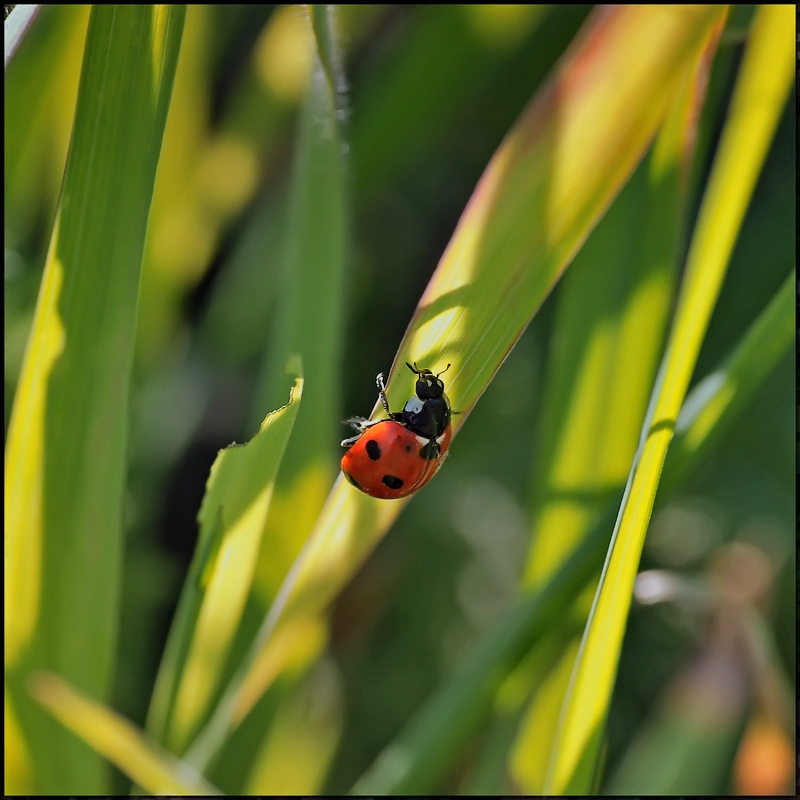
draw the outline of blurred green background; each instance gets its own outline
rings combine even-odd
[[[157,667],[196,537],[196,517],[212,461],[220,447],[249,437],[268,408],[257,398],[284,389],[257,385],[278,308],[276,270],[304,69],[282,6],[190,6],[151,216],[140,300],[129,454],[122,619],[114,707],[143,726]],[[526,103],[576,33],[591,8],[587,6],[343,6],[338,9],[347,84],[338,88],[347,149],[351,228],[346,261],[345,343],[337,414],[367,414],[375,400],[374,375],[388,369],[409,319],[487,162]],[[551,356],[551,325],[559,300],[558,286],[476,406],[437,479],[418,495],[333,607],[330,651],[340,686],[344,730],[323,789],[328,793],[346,792],[425,698],[455,672],[475,643],[505,614],[517,594],[533,516],[530,503],[539,401]],[[793,364],[788,354],[691,483],[653,516],[641,567],[728,586],[732,560],[745,575],[761,577],[753,596],[777,644],[774,667],[792,677],[795,658]],[[68,145],[87,19],[86,7],[45,6],[5,75],[5,422],[6,430],[48,244]],[[795,258],[795,115],[791,102],[783,116],[737,245],[697,368],[696,380],[714,368],[780,286]],[[707,606],[689,601],[633,605],[609,722],[605,769],[609,781],[638,742],[655,708],[706,654],[714,632]],[[737,69],[752,6],[733,10],[714,68],[700,131],[695,186],[703,186]],[[752,776],[737,737],[726,750],[714,792],[743,790]],[[457,792],[481,787],[473,756],[486,744],[480,737],[442,790]],[[328,446],[333,470],[341,454],[336,434]]]

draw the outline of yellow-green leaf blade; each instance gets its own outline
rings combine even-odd
[[[613,543],[583,642],[545,784],[546,793],[583,792],[590,790],[631,598],[632,587],[666,452],[739,226],[791,82],[791,41],[792,19],[788,8],[772,6],[759,9],[731,105],[731,112],[723,136],[688,257],[687,271],[675,322],[643,432],[643,439],[621,509]]]
[[[266,416],[257,435],[244,445],[233,445],[221,451],[212,466],[206,492],[199,515],[200,531],[196,554],[178,612],[165,659],[160,671],[147,730],[180,752],[205,714],[222,676],[234,637],[238,629],[251,585],[277,473],[299,410],[304,380],[297,376],[286,405]]]
[[[87,697],[56,676],[47,673],[37,675],[32,684],[32,693],[62,724],[81,738],[151,794],[179,794],[220,795],[220,791],[210,784],[189,765],[180,761],[151,741],[131,723],[101,704]]]

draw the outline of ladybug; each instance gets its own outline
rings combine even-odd
[[[406,366],[417,376],[415,395],[409,398],[401,412],[391,412],[386,398],[383,374],[379,374],[376,381],[380,399],[390,419],[371,421],[359,416],[345,421],[357,431],[356,435],[340,443],[347,451],[341,461],[341,468],[348,481],[359,490],[373,497],[384,499],[400,498],[410,495],[429,481],[441,466],[449,448],[452,435],[450,402],[444,391],[444,382],[439,378],[449,367],[437,374],[406,362]]]

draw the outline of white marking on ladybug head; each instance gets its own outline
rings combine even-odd
[[[424,401],[417,397],[413,395],[407,402],[404,408],[404,411],[413,414],[418,414],[423,410],[424,406]]]

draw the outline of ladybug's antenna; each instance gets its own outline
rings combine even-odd
[[[406,362],[406,366],[414,373],[418,375],[422,375],[423,373],[427,373],[432,374],[431,370],[421,370],[417,367],[416,362],[413,362],[413,366],[410,362]],[[445,369],[436,374],[435,377],[437,378],[449,369],[451,365],[449,362]]]

